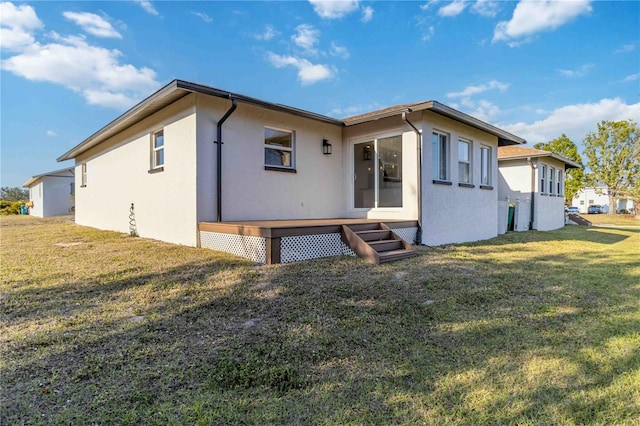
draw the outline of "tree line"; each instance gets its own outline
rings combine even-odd
[[[575,143],[564,134],[559,137],[548,142],[535,143],[534,148],[548,151],[558,154],[579,164],[580,168],[567,170],[565,182],[565,199],[568,204],[577,196],[578,192],[587,186],[596,187],[606,186],[608,190],[610,213],[615,213],[616,201],[621,198],[632,199],[636,207],[640,202],[640,129],[635,121],[630,119],[621,121],[603,121],[598,124],[597,131],[588,133],[583,141],[584,151],[581,156]]]

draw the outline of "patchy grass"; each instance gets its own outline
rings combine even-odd
[[[625,226],[636,226],[640,227],[640,216],[629,215],[611,214],[583,214],[582,217],[588,220],[595,225],[602,225]]]
[[[420,249],[416,258],[377,267],[346,257],[264,267],[211,251],[177,246],[78,226],[65,219],[41,220],[29,217],[1,218],[2,306],[0,369],[2,385],[1,424],[470,424],[637,424],[640,414],[640,230],[570,226],[554,232],[511,233],[487,242]]]

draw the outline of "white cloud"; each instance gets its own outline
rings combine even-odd
[[[497,24],[494,33],[493,42],[500,41],[510,42],[511,47],[520,43],[513,40],[525,40],[539,32],[553,30],[572,20],[578,16],[591,12],[592,8],[589,0],[558,1],[556,0],[521,0],[516,6],[510,21],[502,21]]]
[[[573,77],[581,77],[585,75],[589,69],[593,68],[595,66],[592,64],[587,64],[580,66],[578,69],[574,70],[559,69],[558,71],[561,75],[572,78]]]
[[[15,51],[30,45],[35,41],[34,36],[35,31],[43,28],[43,24],[37,16],[34,9],[28,5],[24,5],[16,6],[12,3],[8,2],[0,3],[0,15],[2,18],[0,21],[0,45],[3,50]]]
[[[632,74],[622,79],[622,82],[626,83],[638,80],[640,77],[640,73],[635,73],[637,74]]]
[[[467,6],[467,2],[464,0],[455,0],[444,6],[442,6],[438,11],[438,15],[444,17],[453,17],[458,15],[462,13]]]
[[[266,24],[264,32],[254,35],[254,38],[258,40],[263,40],[268,41],[279,34],[272,26]]]
[[[552,140],[564,133],[577,144],[582,142],[587,133],[597,130],[597,124],[603,120],[619,121],[640,117],[640,103],[628,104],[618,97],[613,99],[603,99],[595,103],[578,104],[565,106],[554,110],[544,119],[530,123],[521,122],[512,124],[500,124],[499,127],[526,139],[529,144]]]
[[[374,10],[371,6],[367,6],[363,8],[362,9],[362,14],[361,21],[366,23],[367,22],[371,21],[372,17],[373,19]]]
[[[429,26],[422,36],[422,41],[429,41],[433,36],[435,32],[434,26]]]
[[[158,12],[150,1],[146,0],[132,0],[137,3],[148,13],[157,16],[160,14]]]
[[[434,6],[440,2],[440,0],[428,0],[425,4],[421,5],[420,8],[422,10],[427,10]]]
[[[488,101],[484,100],[480,100],[472,111],[471,110],[469,114],[483,121],[487,122],[491,122],[500,114],[500,109],[495,105]]]
[[[328,66],[323,64],[313,64],[309,61],[307,59],[290,56],[279,55],[271,52],[269,52],[267,56],[268,61],[276,68],[280,68],[288,66],[292,66],[298,70],[298,78],[302,85],[308,85],[334,77],[335,70]]]
[[[86,32],[98,37],[109,38],[122,38],[121,34],[113,28],[111,24],[101,16],[87,12],[76,12],[66,11],[62,13],[64,17],[82,28]]]
[[[318,42],[320,31],[315,28],[311,25],[307,24],[301,24],[296,27],[296,33],[291,38],[294,43],[305,50],[309,53],[313,54],[317,54],[317,51],[315,50],[315,46]]]
[[[490,0],[477,0],[471,8],[471,11],[482,16],[489,17],[495,17],[498,11],[499,7],[498,1]]]
[[[47,136],[49,137],[53,137],[57,136],[57,133],[55,131],[51,130],[47,130],[46,133]]]
[[[631,44],[626,44],[621,46],[613,52],[616,53],[627,53],[631,52],[635,50],[636,46],[634,43],[629,43]]]
[[[342,57],[343,59],[347,59],[350,57],[350,53],[346,47],[337,45],[335,42],[332,42],[331,45],[330,55],[335,56]]]
[[[496,89],[502,91],[502,92],[508,89],[509,85],[510,84],[502,83],[496,80],[493,80],[486,84],[468,86],[460,92],[453,92],[447,93],[446,97],[453,98],[466,98],[490,90]]]
[[[35,42],[15,55],[4,59],[1,68],[29,80],[48,82],[61,85],[83,95],[86,101],[91,104],[123,109],[132,105],[157,88],[159,84],[156,80],[156,73],[147,67],[137,68],[130,64],[120,64],[121,51],[111,50],[102,47],[91,45],[81,36],[62,37],[55,33],[50,33],[53,42],[45,44]]]
[[[359,0],[309,0],[314,9],[315,13],[322,18],[327,19],[336,19],[341,18],[359,9]]]
[[[191,12],[191,13],[196,16],[203,20],[205,23],[209,23],[213,22],[213,18],[212,18],[208,15],[205,13],[194,11]]]

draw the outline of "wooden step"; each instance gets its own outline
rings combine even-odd
[[[372,230],[357,231],[356,234],[366,242],[372,241],[387,240],[392,239],[391,231],[380,229]]]
[[[384,263],[393,261],[400,260],[412,257],[416,255],[416,252],[413,250],[401,249],[399,250],[393,250],[379,253],[379,263]]]
[[[363,223],[359,224],[351,224],[347,226],[353,231],[356,232],[370,230],[377,230],[381,229],[380,223]]]
[[[390,240],[368,241],[368,243],[375,251],[379,253],[397,250],[401,249],[405,250],[404,245],[402,240],[396,240],[392,239]]]

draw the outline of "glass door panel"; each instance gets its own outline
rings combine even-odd
[[[395,137],[383,138],[377,140],[378,163],[380,172],[378,182],[378,207],[402,207],[402,140],[401,136],[393,136]]]
[[[375,208],[375,175],[374,171],[375,157],[374,141],[354,144],[354,208]]]

